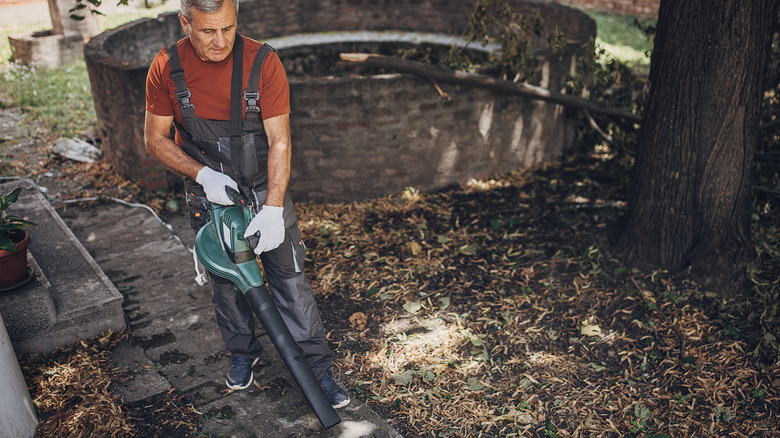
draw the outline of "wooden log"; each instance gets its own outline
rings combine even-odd
[[[375,54],[361,53],[340,53],[340,59],[345,65],[362,66],[388,69],[416,75],[436,81],[464,85],[481,87],[501,92],[510,93],[533,99],[537,99],[565,106],[624,120],[633,123],[641,123],[640,116],[627,111],[605,105],[599,102],[555,92],[545,88],[525,83],[516,83],[488,76],[461,71],[457,71],[396,57]]]

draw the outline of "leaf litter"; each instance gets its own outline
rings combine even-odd
[[[750,337],[745,323],[731,331],[727,324],[745,314],[744,308],[772,301],[722,300],[664,272],[639,272],[609,257],[609,243],[627,200],[627,166],[617,161],[575,154],[567,160],[426,194],[411,188],[397,195],[352,204],[302,204],[298,206],[299,223],[307,239],[310,276],[344,381],[355,395],[385,417],[406,437],[615,436],[778,436],[778,344],[766,341],[778,336],[777,307],[763,306],[763,318],[753,318],[753,328],[769,336]],[[765,280],[778,270],[777,240],[760,244],[766,247],[758,261],[765,267],[752,277],[757,294],[777,294],[778,281]],[[762,227],[778,214],[775,209],[756,224]],[[357,314],[364,323],[358,326],[347,322]]]
[[[81,340],[73,346],[57,349],[49,353],[39,353],[20,357],[19,362],[38,415],[39,422],[34,437],[85,437],[89,436],[112,437],[192,437],[199,426],[199,417],[184,399],[184,395],[171,388],[168,392],[131,404],[122,403],[115,390],[116,383],[131,378],[123,371],[114,367],[111,349],[122,340],[127,341],[130,337],[127,332],[117,333],[109,332],[87,340]]]
[[[364,401],[407,437],[616,436],[778,436],[778,324],[780,285],[780,239],[775,198],[757,193],[752,231],[759,256],[750,270],[750,292],[737,299],[720,299],[664,272],[639,272],[609,257],[609,243],[627,199],[627,162],[575,153],[563,161],[424,194],[411,188],[397,195],[351,204],[298,203],[299,224],[308,242],[308,268],[342,380],[354,396]],[[195,436],[199,416],[175,391],[139,406],[128,406],[111,397],[106,389],[124,377],[110,367],[110,346],[119,334],[87,340],[72,348],[19,359],[42,419],[39,436]],[[63,198],[85,196],[137,198],[139,191],[101,163],[64,163],[49,157],[56,178],[67,180]],[[150,198],[147,203],[161,213],[175,195],[164,199]]]

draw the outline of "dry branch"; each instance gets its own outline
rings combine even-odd
[[[340,53],[340,59],[347,65],[358,65],[395,70],[401,72],[413,74],[437,81],[464,85],[484,87],[492,90],[520,95],[528,98],[541,100],[565,106],[626,120],[635,123],[641,122],[641,117],[627,111],[612,107],[606,106],[601,103],[566,94],[557,93],[545,88],[525,83],[516,83],[499,79],[493,77],[461,71],[456,71],[396,57],[364,53]]]

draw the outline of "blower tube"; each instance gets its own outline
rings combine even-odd
[[[252,286],[246,292],[244,296],[263,326],[265,330],[304,396],[322,425],[326,429],[338,424],[341,420],[322,390],[319,384],[305,360],[283,320],[265,284],[259,286]]]

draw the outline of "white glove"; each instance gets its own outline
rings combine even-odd
[[[254,234],[259,231],[260,235],[258,245],[254,248],[254,252],[258,255],[264,252],[270,251],[281,245],[284,240],[285,232],[283,213],[284,207],[279,207],[264,205],[247,227],[244,236],[245,238]]]
[[[216,204],[227,205],[234,205],[233,201],[228,196],[225,190],[225,186],[238,190],[236,182],[227,175],[216,171],[205,165],[196,175],[196,182],[203,186],[208,201]]]

